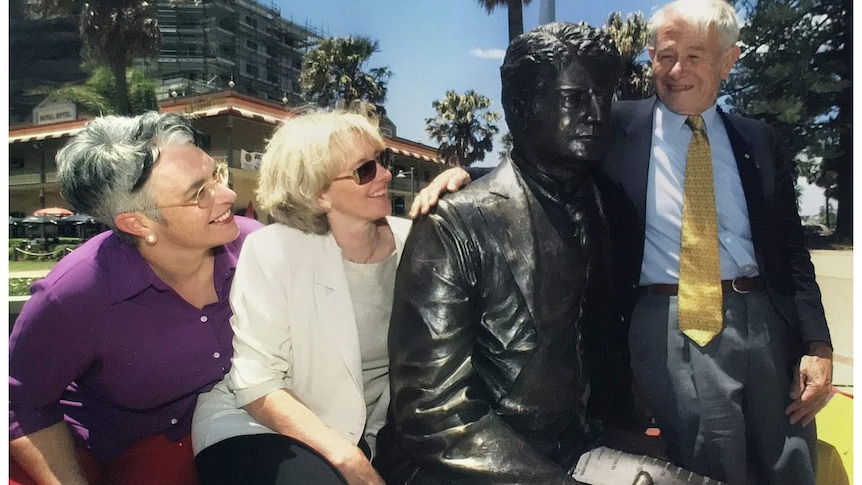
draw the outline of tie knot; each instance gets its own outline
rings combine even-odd
[[[704,133],[704,127],[705,123],[701,115],[694,116],[687,116],[686,124],[690,127],[693,132],[699,131]]]

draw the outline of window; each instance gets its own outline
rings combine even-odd
[[[245,19],[245,23],[256,29],[258,25],[257,19],[254,18],[250,16],[246,16]]]
[[[250,49],[254,51],[257,51],[258,49],[258,44],[255,42],[250,40],[246,40],[246,46]]]
[[[267,81],[274,84],[278,84],[278,76],[277,76],[273,74],[267,74]]]
[[[246,73],[251,76],[256,77],[258,76],[259,71],[258,66],[257,66],[253,64],[246,64]]]
[[[406,214],[406,210],[405,197],[403,196],[395,196],[392,201],[392,214],[398,216],[402,216]]]
[[[23,157],[10,156],[9,166],[10,170],[19,170],[24,168],[25,161]]]

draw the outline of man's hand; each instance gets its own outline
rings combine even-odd
[[[815,342],[810,345],[808,353],[800,360],[798,372],[794,376],[791,386],[790,398],[794,401],[786,408],[786,413],[789,417],[791,425],[801,421],[804,427],[814,420],[815,416],[827,403],[831,390],[833,365],[832,358],[832,348],[824,342]]]
[[[446,192],[455,192],[471,181],[470,177],[467,171],[459,167],[455,167],[442,172],[437,176],[424,188],[415,196],[409,212],[409,218],[414,219],[421,214],[428,214],[431,208],[437,205],[440,196]]]

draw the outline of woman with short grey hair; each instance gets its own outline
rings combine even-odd
[[[381,163],[386,148],[375,122],[362,114],[343,112],[313,112],[286,120],[270,140],[262,160],[257,204],[278,221],[248,238],[241,256],[231,294],[234,316],[231,323],[235,333],[233,366],[224,380],[199,399],[193,425],[193,443],[202,484],[255,484],[318,483],[383,484],[369,460],[374,454],[376,434],[384,422],[389,400],[387,338],[396,270],[410,221],[389,217],[392,208],[386,192],[392,174]],[[323,477],[332,466],[339,476]]]
[[[197,484],[191,449],[191,420],[198,393],[208,391],[230,368],[231,346],[229,291],[242,242],[247,234],[262,226],[255,221],[231,215],[236,195],[227,185],[227,167],[217,164],[202,150],[189,120],[179,115],[150,113],[135,117],[106,116],[92,120],[56,154],[61,193],[76,211],[90,214],[111,228],[68,254],[42,279],[32,285],[32,295],[16,322],[10,340],[10,483],[102,483],[143,484],[148,483]]]

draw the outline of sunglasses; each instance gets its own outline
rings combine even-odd
[[[227,163],[219,163],[216,167],[213,173],[213,180],[205,183],[197,190],[195,196],[191,201],[185,203],[156,206],[157,209],[162,209],[180,207],[187,207],[196,206],[201,209],[206,209],[210,207],[214,200],[218,184],[227,186],[229,181],[229,169]]]
[[[381,166],[388,171],[388,162],[389,158],[387,149],[381,152],[373,159],[365,161],[354,170],[350,175],[337,177],[333,181],[352,179],[358,185],[364,185],[370,182],[376,178],[378,169],[377,167]]]
[[[146,150],[142,160],[141,172],[136,182],[132,187],[131,192],[134,193],[140,190],[148,179],[151,174],[153,166],[160,156],[160,150],[155,147]],[[204,135],[200,132],[196,130],[192,130],[193,139],[193,143],[197,148],[202,148]],[[143,126],[140,126],[134,140],[140,140],[143,135]]]

